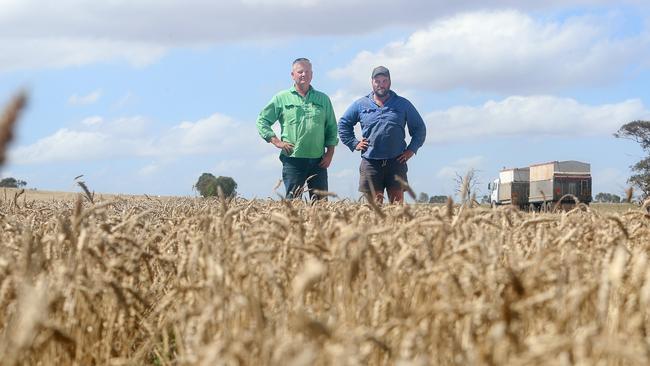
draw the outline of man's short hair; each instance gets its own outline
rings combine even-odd
[[[293,61],[292,65],[295,65],[297,63],[306,63],[311,64],[310,60],[306,58],[302,57],[298,58],[297,58]]]

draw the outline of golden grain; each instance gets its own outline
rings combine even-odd
[[[372,205],[344,201],[308,203],[298,201],[130,198],[83,200],[70,199],[39,201],[26,198],[19,206],[11,199],[0,202],[0,350],[5,365],[61,364],[216,365],[328,365],[509,364],[513,365],[610,364],[649,364],[647,332],[650,304],[650,220],[643,206],[621,214],[582,208],[563,213],[525,213],[509,208],[493,210],[469,205]]]

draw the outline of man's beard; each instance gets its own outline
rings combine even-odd
[[[382,98],[388,95],[389,91],[389,89],[383,89],[379,90],[376,90],[375,93],[377,96]]]

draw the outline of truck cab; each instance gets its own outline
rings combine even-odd
[[[488,190],[490,193],[489,198],[491,207],[496,207],[499,203],[499,184],[500,180],[501,179],[497,178],[492,181],[492,182],[488,183]]]
[[[490,192],[490,201],[492,208],[501,205],[513,205],[523,209],[528,208],[529,182],[529,168],[512,168],[504,169],[499,172],[499,176],[487,185]]]

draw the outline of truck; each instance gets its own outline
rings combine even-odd
[[[531,165],[525,168],[504,169],[499,173],[499,177],[489,184],[490,200],[493,207],[500,205],[515,205],[521,209],[542,210],[549,211],[554,205],[558,204],[565,208],[574,206],[576,197],[579,202],[589,204],[592,199],[591,193],[592,181],[589,163],[570,160],[571,161],[555,161]]]
[[[590,164],[577,161],[554,161],[552,162],[530,165],[530,189],[529,202],[537,210],[543,209],[548,210],[555,204],[559,202],[562,206],[570,206],[576,203],[573,196],[583,203],[589,204],[592,199],[591,195],[592,179],[590,171]]]
[[[490,201],[493,208],[499,205],[515,205],[524,208],[528,206],[529,186],[529,168],[514,168],[510,169],[504,169],[499,172],[499,177],[487,185],[490,192]]]

